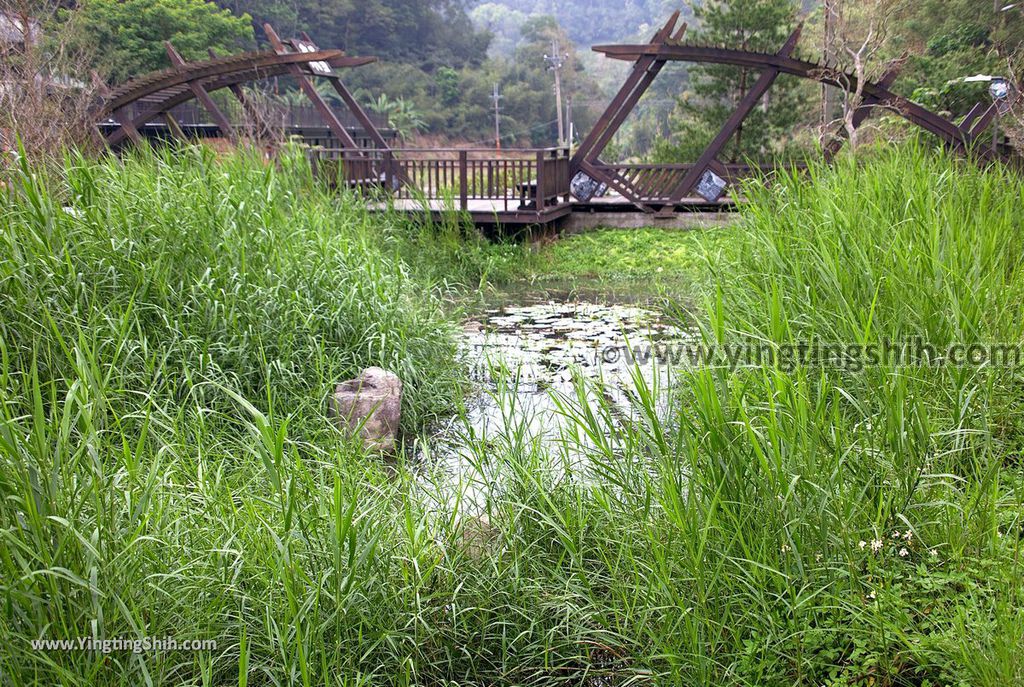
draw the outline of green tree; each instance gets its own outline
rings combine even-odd
[[[1020,51],[1024,42],[1024,6],[1002,1],[998,6],[976,0],[920,0],[907,4],[894,46],[898,51],[906,50],[911,56],[904,68],[896,87],[904,92],[914,94],[914,98],[929,107],[955,115],[962,115],[980,99],[988,98],[985,88],[963,83],[962,78],[980,73],[1007,76],[1009,57]]]
[[[495,2],[485,2],[472,9],[470,15],[474,25],[481,27],[491,33],[492,39],[490,50],[490,55],[508,58],[512,56],[521,41],[521,30],[528,18],[526,14],[506,5]]]
[[[426,124],[422,115],[415,105],[402,98],[392,99],[385,94],[381,94],[378,98],[371,101],[368,106],[370,110],[387,117],[391,127],[395,129],[401,138],[406,139],[413,134],[425,130]]]
[[[725,65],[700,65],[690,68],[691,90],[680,99],[672,118],[673,135],[671,140],[659,142],[654,157],[661,161],[676,161],[694,156],[713,138],[758,78],[758,70]],[[741,50],[774,52],[779,49],[796,26],[799,7],[793,0],[710,0],[703,4],[694,4],[693,10],[701,26],[690,35],[695,42],[726,46]],[[798,121],[805,106],[805,90],[796,80],[779,77],[762,105],[753,110],[727,146],[723,157],[730,161],[742,161],[745,157],[762,158],[781,152],[781,144]]]
[[[171,66],[162,43],[169,40],[186,59],[207,59],[209,47],[225,52],[235,52],[254,43],[251,20],[247,15],[237,16],[205,0],[89,0],[76,10],[74,43],[88,53],[98,56],[93,67],[102,75],[115,82],[121,82],[138,75]]]
[[[450,67],[441,67],[435,74],[435,82],[437,89],[439,100],[443,105],[448,106],[454,105],[458,102],[460,93],[460,80],[459,73],[454,69]]]
[[[377,55],[388,60],[414,64],[430,75],[438,67],[447,65],[457,67],[469,64],[480,65],[486,57],[490,37],[488,33],[475,29],[466,11],[463,0],[331,0],[293,0],[287,3],[273,0],[217,0],[221,6],[250,14],[257,25],[265,21],[276,22],[279,32],[291,34],[306,30],[323,47],[342,48],[353,54]]]
[[[562,68],[563,97],[565,102],[581,100],[597,91],[597,86],[587,74],[577,56],[576,48],[564,30],[552,15],[530,18],[522,27],[522,44],[516,51],[514,60],[508,62],[502,76],[504,99],[502,103],[504,117],[503,134],[510,134],[523,143],[539,146],[553,146],[557,139],[556,108],[553,90],[554,80],[544,56],[552,52],[552,40],[556,45],[556,52],[567,55]],[[574,108],[574,117],[578,127],[584,128],[588,125],[586,108]]]

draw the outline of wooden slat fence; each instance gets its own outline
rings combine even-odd
[[[469,210],[473,201],[488,201],[488,208],[503,212],[538,212],[569,200],[569,155],[567,149],[559,148],[532,150],[444,149],[420,149],[347,151],[320,149],[309,151],[316,172],[356,190],[385,189],[399,200],[450,201],[459,209]]]

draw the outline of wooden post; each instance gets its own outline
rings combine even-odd
[[[572,173],[569,169],[569,156],[573,149],[566,147],[563,155],[558,155],[561,159],[558,164],[561,171],[559,177],[565,184],[565,203],[572,203]]]
[[[112,119],[119,123],[123,132],[136,144],[140,143],[142,138],[129,112],[129,108],[125,106],[112,113]]]
[[[320,161],[318,153],[316,149],[311,149],[306,152],[310,162],[311,171],[314,181],[316,181],[321,177]],[[328,186],[334,187],[333,186],[328,180]]]
[[[168,128],[172,138],[182,141],[188,141],[187,137],[177,121],[170,112],[163,112],[163,118]]]
[[[460,208],[464,211],[468,211],[468,151],[464,150],[459,150],[459,178]]]
[[[536,155],[537,174],[536,175],[536,192],[535,203],[537,212],[540,213],[544,210],[545,204],[545,186],[546,176],[544,172],[545,163],[546,159],[544,150],[539,150]]]
[[[393,180],[395,176],[393,168],[394,164],[394,159],[393,152],[388,148],[383,151],[383,171],[385,187],[387,193],[392,194],[394,190],[394,185]]]

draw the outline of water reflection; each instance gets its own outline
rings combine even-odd
[[[436,491],[435,499],[451,502],[452,495],[441,493],[457,486],[466,502],[481,505],[487,493],[499,488],[508,455],[531,455],[533,472],[557,476],[587,473],[586,451],[580,449],[592,440],[566,414],[566,408],[586,405],[600,412],[615,414],[607,422],[629,422],[634,411],[627,399],[639,379],[663,400],[670,385],[670,369],[653,360],[635,366],[623,356],[601,355],[606,350],[682,341],[693,337],[692,331],[677,327],[656,310],[643,306],[600,303],[587,300],[549,301],[509,304],[485,310],[464,326],[462,353],[470,365],[476,390],[467,400],[466,410],[438,429],[420,460],[425,487]],[[562,441],[567,432],[574,438]]]

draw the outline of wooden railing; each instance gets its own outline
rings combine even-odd
[[[672,192],[694,165],[690,164],[669,164],[610,164],[603,167],[614,174],[644,202],[663,202],[668,200]],[[716,172],[732,185],[740,181],[762,173],[770,174],[780,166],[768,165],[758,167],[745,164],[727,164],[719,166]],[[792,163],[791,167],[806,168],[804,163]]]
[[[460,210],[516,212],[540,212],[569,201],[569,150],[562,148],[499,151],[488,149],[421,149],[346,151],[314,148],[310,154],[316,172],[356,190],[383,189],[399,200],[451,201]]]

